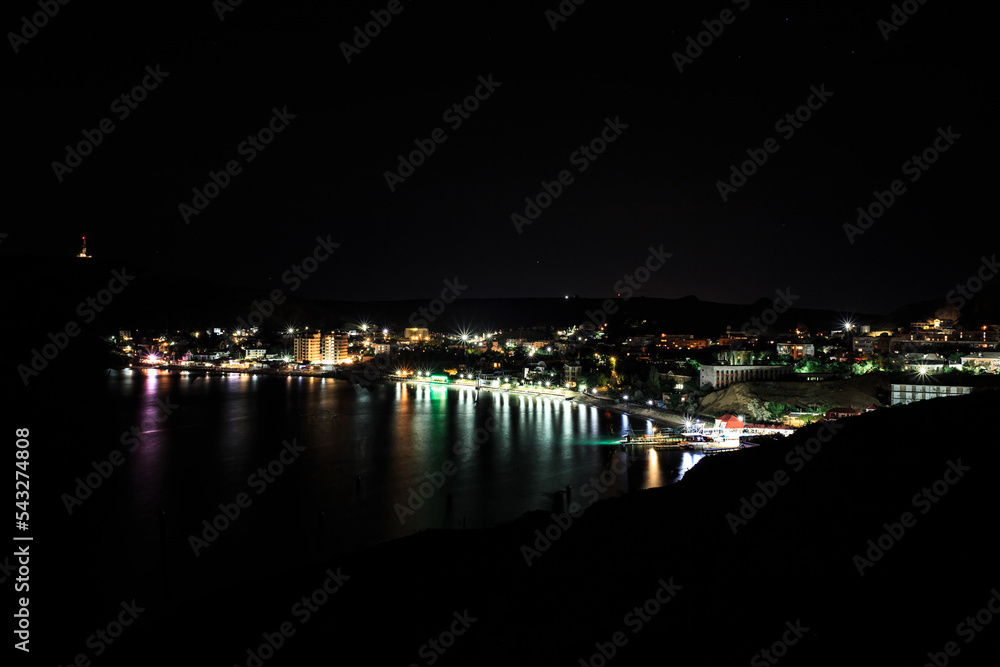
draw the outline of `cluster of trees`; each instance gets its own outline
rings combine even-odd
[[[747,408],[748,416],[756,422],[777,421],[795,409],[793,405],[786,403],[780,403],[767,401],[762,404],[758,399],[753,398],[748,401]]]
[[[830,359],[815,358],[804,358],[795,363],[794,371],[802,373],[849,373],[852,369],[850,364]]]
[[[641,366],[637,365],[631,370],[635,372],[627,372],[615,373],[609,388],[609,396],[616,398],[627,394],[631,401],[639,402],[649,400],[661,401],[662,389],[658,372],[655,365],[649,364],[644,376],[641,372]]]
[[[718,363],[730,365],[763,365],[765,364],[774,365],[782,363],[791,363],[791,358],[786,355],[778,355],[772,350],[736,350],[729,349],[714,353]],[[782,361],[783,356],[787,361]]]

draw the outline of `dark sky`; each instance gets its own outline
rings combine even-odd
[[[408,2],[348,64],[340,46],[388,2],[243,3],[220,18],[208,0],[180,7],[69,3],[15,51],[8,34],[3,95],[7,112],[8,213],[0,228],[0,254],[67,255],[77,253],[81,234],[95,256],[242,285],[280,288],[282,273],[314,250],[318,234],[342,245],[300,289],[301,296],[365,300],[431,298],[457,275],[468,297],[612,296],[616,281],[645,263],[650,245],[673,254],[637,294],[747,303],[785,288],[800,296],[799,306],[879,313],[913,300],[940,298],[998,248],[992,201],[995,172],[992,30],[986,18],[930,0],[885,40],[878,24],[894,11],[890,3],[711,2],[677,3],[585,2],[553,30],[545,13],[559,2]],[[178,208],[232,159],[243,170],[187,225]],[[852,245],[843,227],[897,178],[907,189]],[[510,218],[564,169],[574,176],[558,198],[519,234]],[[448,138],[392,192],[383,174],[439,127]],[[770,137],[779,149],[724,202],[716,185]],[[107,117],[115,128],[60,183],[52,166]],[[960,137],[915,182],[903,165],[949,127]],[[732,21],[680,73],[673,56],[726,9]],[[609,117],[628,126],[583,172],[570,155],[599,135]],[[271,121],[273,107],[296,116],[251,162],[240,144]],[[458,128],[442,114],[475,91],[481,75],[500,84]],[[832,93],[793,134],[775,123],[807,102],[813,85]],[[143,81],[147,66],[168,73],[126,117],[117,99]],[[23,30],[22,17],[40,11],[34,2],[7,6],[5,32]]]

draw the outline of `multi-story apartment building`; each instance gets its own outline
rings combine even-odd
[[[797,361],[803,358],[811,358],[815,356],[815,346],[812,342],[796,341],[790,341],[786,342],[778,342],[776,345],[776,351],[778,355],[789,355],[793,360]]]
[[[318,331],[312,333],[296,335],[293,345],[294,358],[297,363],[313,363],[332,364],[341,363],[348,358],[348,348],[349,340],[347,334],[332,332],[325,333]]]
[[[907,404],[917,401],[946,396],[955,396],[971,393],[973,387],[963,386],[954,386],[935,384],[900,384],[892,383],[891,388],[891,405]]]
[[[321,332],[317,331],[309,334],[300,334],[295,336],[293,343],[293,352],[294,358],[297,363],[314,363],[322,361],[322,337]]]
[[[321,355],[323,363],[331,363],[335,364],[342,363],[348,358],[348,335],[331,332],[322,337]],[[389,344],[384,344],[385,352],[388,352]],[[376,344],[376,348],[383,344]]]
[[[774,380],[790,375],[793,371],[793,365],[742,365],[703,365],[700,370],[699,377],[699,386],[709,385],[714,389],[725,387],[738,382]]]
[[[696,338],[691,334],[664,334],[660,335],[659,339],[656,343],[656,347],[662,350],[680,350],[703,349],[708,347],[712,342],[706,338]]]

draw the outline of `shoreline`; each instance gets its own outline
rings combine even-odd
[[[623,406],[612,399],[602,398],[560,388],[543,389],[505,388],[480,385],[479,389],[485,390],[565,399],[603,409],[619,414],[650,420],[661,426],[676,427],[685,424],[682,416],[630,405]],[[193,374],[227,375],[235,374],[329,378],[350,381],[350,372],[340,371],[317,371],[258,369],[233,369],[183,366],[177,365],[153,365],[137,363],[128,366],[110,367],[106,370],[146,369],[167,372],[185,372]],[[446,383],[438,383],[413,378],[401,379],[380,378],[379,381],[472,389],[476,389],[475,381],[458,381]]]
[[[577,397],[581,402],[616,413],[649,420],[661,426],[677,427],[685,424],[682,416],[641,407],[628,405],[624,406],[610,402],[614,399],[603,399],[585,395],[581,395]]]

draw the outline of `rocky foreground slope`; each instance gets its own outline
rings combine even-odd
[[[825,405],[854,408],[863,411],[870,405],[887,404],[892,382],[902,381],[895,376],[880,374],[869,374],[840,380],[827,380],[820,382],[796,381],[775,381],[738,383],[709,394],[702,399],[700,409],[708,414],[719,415],[727,413],[746,414],[749,401],[756,399],[762,406],[767,402],[790,404],[798,410],[811,411]]]

